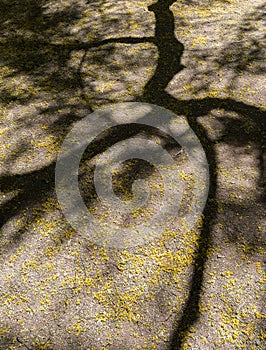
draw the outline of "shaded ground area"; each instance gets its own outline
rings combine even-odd
[[[265,7],[264,1],[210,1],[207,6],[204,1],[130,1],[5,1],[0,3],[0,79],[1,193],[0,214],[1,220],[0,349],[11,349],[263,349],[265,345],[265,293],[265,216],[264,212],[265,124]],[[158,104],[185,118],[204,146],[210,167],[211,187],[204,214],[195,228],[187,233],[180,232],[177,219],[164,234],[147,245],[123,250],[107,249],[94,245],[89,239],[74,232],[62,214],[55,195],[54,182],[55,161],[62,142],[73,124],[101,106],[122,101],[137,101]],[[89,211],[107,223],[116,219],[100,205],[93,186],[93,173],[97,157],[114,144],[122,140],[140,135],[159,143],[181,162],[183,156],[179,146],[166,136],[151,129],[132,125],[111,130],[87,149],[80,166],[80,189]],[[130,199],[132,183],[139,177],[149,180],[153,199],[150,208],[138,211],[125,220],[140,222],[159,208],[161,195],[160,176],[152,166],[136,160],[124,164],[114,176],[114,191],[124,200]],[[188,194],[179,213],[180,217],[190,207]],[[185,180],[189,190],[190,180],[188,176]]]

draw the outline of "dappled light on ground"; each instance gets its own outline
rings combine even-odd
[[[0,187],[1,191],[0,212],[1,229],[0,234],[0,349],[110,349],[114,350],[129,349],[262,349],[265,341],[263,307],[265,235],[264,185],[265,77],[265,5],[263,1],[176,1],[73,1],[5,1],[0,2]],[[209,162],[211,182],[209,197],[204,214],[195,227],[187,233],[178,232],[178,218],[165,233],[147,245],[121,250],[101,248],[75,232],[63,216],[56,197],[54,179],[56,158],[65,137],[75,123],[103,105],[125,101],[138,101],[152,103],[166,108],[186,119],[202,143]],[[115,219],[100,208],[92,181],[95,158],[116,142],[141,135],[160,144],[180,162],[183,156],[179,146],[164,137],[145,130],[120,128],[108,133],[85,152],[80,168],[80,189],[89,211],[106,221]],[[130,200],[132,185],[135,179],[144,178],[152,184],[154,192],[153,211],[159,209],[161,190],[159,174],[148,164],[129,162],[119,168],[113,179],[115,193],[123,200]],[[132,215],[134,220],[147,219],[148,212],[141,210]],[[184,174],[188,188],[193,185]],[[183,198],[183,211],[188,210]],[[129,218],[122,217],[125,226]]]

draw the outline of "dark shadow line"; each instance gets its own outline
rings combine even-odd
[[[132,44],[151,43],[155,43],[155,40],[153,36],[151,37],[131,37],[113,38],[105,39],[101,41],[93,42],[86,43],[77,41],[78,42],[72,42],[64,44],[55,44],[47,42],[46,44],[52,47],[66,49],[70,51],[75,50],[88,50],[92,48],[98,48],[98,47],[114,43],[117,44],[117,43],[128,44]]]
[[[89,105],[91,101],[88,98],[85,92],[85,86],[83,82],[81,70],[86,58],[87,54],[87,49],[82,56],[81,60],[78,67],[76,71],[77,79],[78,79],[78,83],[80,86],[81,92],[81,96],[86,103],[88,104],[88,108],[91,114],[93,111],[93,109]]]

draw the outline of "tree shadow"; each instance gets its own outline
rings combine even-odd
[[[195,260],[189,295],[181,315],[176,321],[174,329],[171,336],[169,350],[177,350],[182,348],[182,344],[190,328],[200,316],[199,305],[208,250],[211,246],[212,240],[211,234],[217,213],[216,197],[217,193],[217,157],[213,141],[209,137],[204,127],[199,123],[198,118],[207,114],[215,109],[222,109],[239,113],[246,121],[251,119],[255,126],[252,133],[237,141],[244,145],[253,140],[262,150],[263,140],[260,134],[260,130],[265,130],[265,114],[260,108],[229,98],[194,98],[190,100],[177,99],[165,91],[168,85],[175,75],[185,69],[181,62],[185,47],[176,37],[174,33],[175,27],[174,17],[170,8],[176,1],[166,1],[160,0],[147,8],[155,15],[155,37],[133,37],[113,38],[88,42],[77,41],[72,38],[64,43],[51,42],[49,35],[51,27],[54,31],[61,30],[60,23],[70,21],[75,21],[78,17],[78,13],[73,8],[65,10],[60,16],[54,15],[43,15],[42,2],[24,1],[25,2],[9,1],[3,2],[0,6],[0,11],[5,14],[5,23],[10,15],[14,25],[26,29],[33,30],[34,34],[33,38],[27,39],[23,35],[15,36],[8,43],[8,48],[13,52],[17,50],[17,56],[10,56],[4,55],[11,67],[18,71],[31,72],[31,76],[37,85],[67,89],[71,92],[77,88],[84,90],[84,83],[81,76],[81,70],[88,50],[116,43],[127,44],[151,43],[156,45],[159,55],[156,70],[143,89],[143,95],[138,97],[137,101],[152,103],[166,108],[178,115],[185,115],[189,124],[200,140],[205,150],[210,168],[210,190],[207,204],[204,211],[204,219]],[[18,190],[18,194],[6,202],[0,208],[2,225],[18,214],[22,209],[33,207],[45,201],[54,189],[54,176],[55,162],[35,171],[20,175],[3,175],[0,179],[1,189],[5,194],[14,189]],[[121,133],[121,129],[108,133],[103,140],[110,140],[105,144],[101,138],[94,144],[99,154],[116,142],[137,135],[140,131],[138,127],[131,128]],[[72,72],[72,78],[64,75],[64,69],[72,51],[84,51],[77,69]],[[63,128],[68,129],[79,117],[71,113],[66,114],[52,125],[51,129],[55,134]],[[51,56],[63,70],[63,74],[56,72],[45,77],[39,77],[39,68],[43,65],[49,65]],[[239,122],[229,119],[221,121],[225,124],[224,135],[229,134],[233,128],[239,128]],[[11,102],[20,98],[3,89],[1,97],[3,101]],[[261,150],[259,158],[260,175],[262,183],[264,176],[263,154]],[[237,142],[235,138],[227,138],[226,143],[233,144]],[[85,105],[91,112],[92,110],[84,93]],[[21,103],[27,104],[32,98],[21,98]],[[17,239],[21,239],[24,229],[18,232]],[[20,18],[17,14],[26,9],[25,15]],[[251,59],[257,56],[258,51],[253,50]],[[107,57],[113,49],[106,47]],[[51,113],[54,111],[50,108],[44,111]],[[128,188],[130,189],[133,181],[131,178]],[[30,216],[29,222],[37,218]],[[225,60],[220,64],[228,64]],[[86,203],[89,207],[90,199]]]

